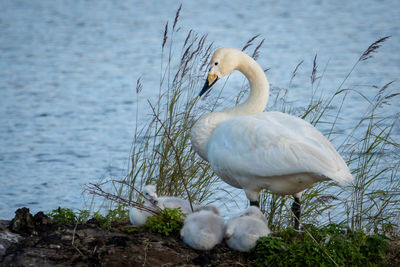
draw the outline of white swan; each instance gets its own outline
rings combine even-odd
[[[206,206],[191,214],[187,216],[184,222],[184,225],[180,232],[181,237],[186,244],[193,248],[197,250],[210,250],[216,245],[222,242],[224,233],[224,219],[219,215],[219,211],[213,206]]]
[[[268,189],[273,192],[284,195],[292,194],[295,198],[292,208],[295,215],[295,226],[297,230],[300,216],[300,202],[301,192],[316,182],[327,180],[333,180],[341,183],[353,181],[353,177],[344,161],[329,141],[314,127],[309,123],[299,118],[279,112],[263,112],[267,105],[269,94],[269,85],[263,70],[251,57],[240,51],[232,48],[220,48],[214,53],[210,63],[210,69],[207,80],[199,96],[203,95],[218,79],[227,75],[234,70],[238,70],[246,76],[250,84],[250,95],[246,101],[235,107],[201,116],[192,129],[191,136],[191,141],[194,148],[201,157],[209,162],[215,173],[224,181],[234,187],[244,189],[251,205],[258,205],[259,192],[263,189]]]
[[[158,197],[156,191],[156,186],[154,185],[147,185],[144,187],[143,194],[145,198],[145,199],[148,203],[152,203],[159,207],[160,209],[171,208],[169,209],[177,208],[181,208],[182,212],[186,214],[188,214],[192,213],[192,209],[188,200],[182,199],[177,197],[169,196],[164,196]],[[201,207],[200,206],[193,204],[192,205],[194,210],[195,210]]]
[[[260,237],[269,235],[271,232],[267,225],[267,221],[261,211],[257,207],[251,206],[240,216],[234,217],[228,220],[227,224],[226,224],[224,237],[228,246],[233,249],[239,251],[246,252],[250,250],[255,247],[257,241]]]

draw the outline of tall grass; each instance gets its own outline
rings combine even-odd
[[[392,82],[377,88],[375,99],[369,99],[359,91],[344,86],[358,65],[369,59],[389,37],[385,37],[375,42],[368,47],[345,76],[341,84],[332,94],[322,95],[320,86],[326,67],[321,74],[318,70],[317,56],[315,56],[310,76],[310,86],[313,93],[308,105],[298,108],[294,102],[288,102],[291,85],[302,65],[303,60],[294,68],[288,88],[272,88],[268,109],[281,111],[303,118],[319,128],[323,127],[325,136],[332,140],[349,165],[352,172],[356,179],[354,183],[343,186],[333,182],[320,183],[304,191],[302,199],[302,222],[320,225],[332,222],[347,224],[351,229],[365,229],[376,232],[392,232],[397,225],[396,218],[400,212],[399,186],[399,143],[391,138],[393,130],[397,123],[397,114],[388,115],[381,112],[381,107],[390,103],[398,95],[391,90]],[[179,25],[180,6],[172,23],[166,23],[161,44],[160,75],[157,101],[147,101],[152,114],[144,121],[138,106],[129,173],[125,178],[119,181],[113,181],[112,192],[105,193],[102,186],[92,187],[91,193],[100,195],[119,203],[131,204],[140,202],[140,191],[143,185],[152,183],[157,185],[159,194],[180,196],[194,202],[210,202],[224,194],[225,203],[238,200],[232,194],[231,188],[214,175],[208,163],[204,161],[193,151],[190,141],[190,130],[200,114],[212,111],[218,106],[227,106],[239,103],[249,90],[247,80],[243,81],[242,88],[233,99],[222,99],[223,88],[215,98],[208,97],[206,101],[198,101],[197,95],[203,84],[211,55],[214,49],[212,43],[207,42],[207,35],[198,35],[191,29],[184,35]],[[260,196],[260,202],[267,213],[270,226],[275,230],[279,230],[292,224],[292,215],[290,211],[291,197],[276,195],[264,190]],[[359,94],[369,106],[348,134],[344,134],[338,126],[338,121],[342,120],[342,112],[350,94]],[[244,44],[243,51],[254,48],[250,55],[257,59],[264,41],[257,35]],[[147,100],[141,98],[142,85],[139,78],[136,88],[138,103]],[[178,44],[173,43],[177,34],[184,42]]]
[[[335,145],[348,164],[355,180],[352,184],[343,186],[333,182],[319,183],[304,191],[302,198],[303,213],[302,217],[303,223],[326,224],[332,222],[343,223],[355,230],[363,229],[377,233],[393,233],[393,230],[399,227],[400,201],[399,192],[400,188],[399,173],[400,144],[392,138],[392,132],[398,122],[398,114],[390,114],[382,113],[381,107],[388,104],[399,94],[389,90],[392,81],[381,87],[373,86],[376,90],[376,94],[373,99],[369,99],[359,90],[344,87],[349,78],[355,70],[357,65],[370,58],[389,37],[384,37],[371,44],[362,54],[345,76],[337,89],[331,94],[325,96],[317,93],[320,89],[320,83],[326,70],[322,74],[318,73],[317,55],[314,57],[313,66],[310,77],[311,82],[312,96],[307,106],[303,109],[296,108],[293,103],[287,102],[288,90],[276,89],[271,91],[275,94],[274,108],[300,117],[308,121],[318,128],[325,129],[324,133]],[[278,196],[266,191],[261,195],[260,200],[269,216],[269,223],[276,231],[291,224],[292,218],[290,207],[291,198]],[[360,115],[360,119],[353,122],[354,128],[346,135],[336,123],[343,118],[342,112],[350,94],[358,94],[367,105],[365,113]],[[294,70],[290,84],[302,62],[302,60]],[[286,92],[282,97],[278,97],[282,90]]]
[[[212,44],[207,42],[207,35],[199,35],[192,30],[188,31],[184,37],[183,45],[177,49],[174,43],[174,37],[177,33],[181,38],[183,33],[178,25],[181,6],[177,11],[173,23],[166,23],[161,45],[160,73],[158,95],[156,101],[151,101],[141,98],[142,84],[139,78],[136,85],[137,100],[137,115],[131,155],[130,173],[121,181],[111,181],[116,185],[113,195],[120,196],[129,203],[140,201],[140,191],[145,184],[156,184],[158,193],[162,195],[170,195],[182,197],[196,203],[201,203],[209,202],[219,180],[213,173],[208,163],[199,158],[192,148],[190,141],[190,130],[195,122],[200,109],[212,109],[213,102],[198,108],[196,95],[200,88],[207,69],[208,62],[213,51]],[[147,101],[151,114],[145,121],[139,114],[144,114],[139,109],[139,102]],[[92,193],[99,192],[92,184]],[[102,196],[111,197],[101,192]]]

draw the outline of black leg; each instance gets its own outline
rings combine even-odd
[[[255,206],[259,207],[259,201],[250,201],[250,206]]]
[[[301,212],[300,199],[296,197],[294,197],[294,201],[292,205],[292,211],[294,215],[294,228],[295,230],[299,230],[299,225]]]

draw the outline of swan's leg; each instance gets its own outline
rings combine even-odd
[[[251,190],[247,189],[249,190],[245,190],[246,197],[247,197],[250,202],[250,206],[255,206],[259,207],[259,191],[255,191]]]
[[[250,201],[250,206],[255,206],[259,207],[259,201]]]
[[[292,211],[294,215],[294,228],[295,230],[299,230],[300,217],[301,213],[301,209],[300,198],[296,196],[294,196],[294,201],[292,205]]]

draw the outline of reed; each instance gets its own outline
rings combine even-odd
[[[210,202],[219,180],[213,173],[208,164],[197,156],[191,146],[190,139],[190,130],[197,118],[200,109],[209,109],[212,103],[208,103],[204,106],[196,105],[197,101],[196,95],[206,71],[208,61],[213,50],[212,44],[207,42],[207,36],[198,34],[191,30],[184,36],[185,42],[179,51],[174,43],[174,35],[181,34],[179,26],[179,16],[181,8],[180,6],[172,23],[165,23],[164,33],[161,46],[162,52],[161,60],[159,92],[155,101],[147,101],[151,114],[143,124],[143,117],[137,115],[142,113],[137,105],[136,127],[133,138],[131,157],[130,172],[125,178],[119,181],[114,180],[105,182],[115,185],[110,192],[100,191],[105,185],[98,187],[92,184],[89,189],[91,194],[99,195],[113,201],[117,199],[119,204],[142,206],[140,191],[145,184],[157,184],[158,195],[170,195],[177,196],[187,199],[191,202],[202,203]],[[136,85],[137,103],[147,100],[141,98],[141,93],[143,86],[139,78]],[[125,203],[121,202],[120,199],[126,199]]]
[[[335,145],[349,166],[356,180],[352,184],[342,185],[332,182],[319,183],[306,190],[302,196],[303,218],[303,224],[312,223],[318,225],[324,225],[332,222],[346,224],[350,229],[357,230],[363,229],[369,232],[388,234],[395,234],[395,230],[399,229],[400,199],[399,165],[400,149],[399,143],[391,137],[393,130],[398,124],[398,114],[391,114],[383,113],[381,107],[390,104],[398,94],[389,89],[393,82],[388,83],[381,87],[375,86],[376,94],[373,99],[369,99],[358,89],[344,87],[348,79],[355,70],[357,65],[370,58],[389,37],[384,37],[371,44],[362,54],[344,78],[338,88],[330,95],[316,95],[321,90],[320,82],[326,69],[320,75],[318,71],[317,54],[314,58],[310,77],[312,96],[306,108],[302,109],[287,101],[290,90],[284,89],[273,89],[271,98],[275,99],[274,108],[300,117],[308,121],[318,128],[324,129],[324,133]],[[276,230],[280,230],[290,225],[292,216],[290,209],[291,198],[278,196],[265,191],[261,196],[260,200],[269,216],[270,226]],[[361,115],[359,120],[352,122],[354,128],[349,130],[347,134],[339,128],[337,124],[339,120],[343,119],[342,112],[350,94],[359,94],[367,106],[365,113]],[[303,61],[295,67],[290,81],[289,88],[291,83]],[[286,92],[281,96],[282,91]]]

